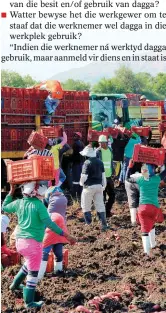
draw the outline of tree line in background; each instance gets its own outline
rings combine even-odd
[[[148,99],[153,100],[163,100],[166,96],[166,73],[159,73],[155,76],[150,75],[152,74],[141,72],[136,74],[130,69],[122,65],[115,73],[114,77],[109,79],[103,78],[99,80],[96,84],[92,85],[89,83],[79,80],[68,79],[64,82],[61,82],[64,90],[75,90],[79,91],[86,90],[96,93],[133,93],[144,94]],[[35,81],[30,75],[22,76],[19,73],[11,71],[3,70],[1,72],[1,86],[7,86],[24,88],[33,86],[39,82]]]

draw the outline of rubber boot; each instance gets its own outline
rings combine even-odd
[[[145,253],[148,255],[150,254],[150,239],[148,233],[146,235],[142,235],[142,240],[144,252]]]
[[[136,225],[136,215],[137,209],[135,208],[130,208],[130,212],[131,220],[132,225]]]
[[[97,214],[99,218],[100,222],[101,220],[102,227],[102,231],[105,231],[109,228],[107,224],[106,217],[106,213],[104,212],[97,212]]]
[[[55,274],[59,271],[63,271],[63,265],[62,261],[60,262],[56,262],[55,260],[54,265],[54,274]]]
[[[21,284],[24,280],[26,278],[27,274],[25,274],[21,269],[14,278],[13,282],[12,283],[9,288],[11,291],[18,290],[23,290],[24,285],[22,284]]]
[[[85,220],[86,224],[90,225],[92,221],[92,218],[90,210],[89,212],[85,212],[84,215]]]
[[[25,307],[27,308],[31,307],[29,308],[33,307],[32,308],[34,307],[39,308],[45,303],[43,301],[35,302],[34,301],[35,291],[34,287],[33,289],[24,287],[23,290],[23,298],[25,302]]]
[[[149,233],[150,244],[151,248],[155,248],[156,244],[155,235],[155,228],[153,228]]]
[[[38,280],[41,280],[43,278],[46,271],[47,263],[47,261],[41,261],[40,267],[38,275]]]

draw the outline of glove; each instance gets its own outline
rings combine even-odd
[[[14,253],[16,252],[12,250],[10,250],[10,249],[5,246],[7,245],[3,245],[1,248],[1,253],[5,254],[9,256],[10,256]]]
[[[134,164],[134,162],[132,158],[129,162],[129,163],[128,167],[131,168],[133,168]]]

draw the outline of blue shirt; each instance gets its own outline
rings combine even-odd
[[[141,143],[141,140],[139,136],[137,139],[130,138],[130,139],[125,148],[124,152],[124,156],[131,159],[132,158],[135,144],[137,144]]]

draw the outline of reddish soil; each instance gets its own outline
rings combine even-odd
[[[68,227],[71,233],[78,238],[83,238],[83,242],[79,242],[74,246],[68,246],[69,250],[69,264],[68,268],[62,275],[53,277],[49,274],[38,284],[36,296],[36,300],[42,299],[46,302],[38,312],[45,313],[76,312],[76,308],[80,305],[87,307],[92,313],[98,312],[107,313],[134,312],[145,313],[166,311],[166,304],[165,300],[166,288],[166,224],[163,223],[156,226],[157,240],[157,247],[153,249],[151,259],[144,257],[141,239],[140,227],[131,227],[130,222],[129,211],[126,196],[124,190],[116,190],[116,202],[112,210],[114,214],[109,220],[109,225],[114,229],[102,234],[100,230],[100,225],[94,213],[94,220],[92,226],[86,226],[82,219],[82,214],[80,209],[68,208]],[[16,266],[5,269],[2,273],[2,312],[8,313],[17,312],[27,313],[30,312],[37,312],[37,309],[25,309],[23,305],[22,296],[21,292],[13,294],[8,289],[13,277],[20,267]],[[113,298],[106,298],[99,303],[98,310],[88,302],[95,297],[104,295],[112,291],[116,291],[120,293],[119,297]],[[166,214],[166,190],[160,191],[160,200],[161,206]],[[16,222],[16,218],[13,215],[12,219],[13,227]],[[155,303],[160,306],[154,307]]]

